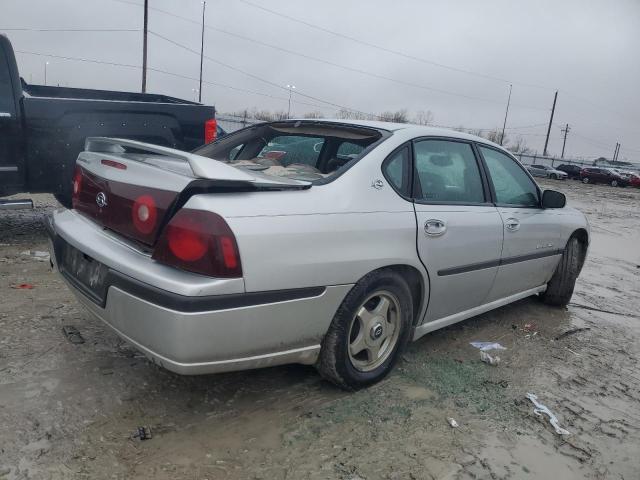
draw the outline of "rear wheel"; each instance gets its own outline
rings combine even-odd
[[[370,273],[357,283],[347,295],[338,310],[322,343],[322,347],[317,367],[323,377],[344,389],[353,390],[367,386],[379,381],[389,373],[410,339],[413,310],[410,289],[402,276],[392,270],[383,270]]]
[[[554,274],[547,285],[547,289],[540,296],[544,303],[555,306],[566,306],[569,302],[572,296],[577,278],[580,272],[583,255],[582,246],[576,237],[572,237],[568,242]]]

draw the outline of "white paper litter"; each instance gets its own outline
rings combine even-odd
[[[489,342],[474,341],[469,344],[483,351],[496,350],[506,350],[506,347],[502,346],[500,343],[494,342]]]
[[[570,435],[570,432],[560,427],[557,418],[546,406],[542,404],[537,401],[537,396],[531,393],[527,393],[526,396],[535,406],[534,411],[534,415],[540,416],[544,413],[548,416],[550,424],[554,427],[555,431],[558,435]]]
[[[448,416],[447,421],[452,428],[458,428],[459,426],[459,425],[454,418]]]

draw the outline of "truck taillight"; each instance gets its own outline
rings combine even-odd
[[[242,276],[242,271],[239,252],[235,236],[226,222],[221,216],[211,212],[189,209],[182,209],[177,212],[164,229],[157,243],[152,256],[156,261],[188,271],[214,277],[237,278]]]
[[[205,143],[210,143],[216,140],[217,134],[217,119],[210,119],[205,122]]]

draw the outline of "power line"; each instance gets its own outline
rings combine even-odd
[[[98,33],[107,32],[111,33],[116,32],[120,33],[125,32],[139,32],[140,29],[103,28],[26,28],[4,28],[0,27],[0,31],[16,31],[39,32],[85,32]]]
[[[75,57],[40,53],[21,50],[15,50],[15,52],[23,54],[61,59],[63,60],[84,62],[129,68],[139,69],[143,68],[139,65],[105,61],[80,57]],[[211,85],[238,91],[271,98],[279,100],[286,101],[288,98],[281,97],[233,86],[220,83],[203,80],[203,83]],[[183,75],[152,67],[148,67],[148,70],[188,80],[198,81],[198,78]],[[317,108],[329,108],[326,106],[320,105],[312,103],[297,101],[297,103],[310,106]]]
[[[306,26],[335,36],[392,54],[423,63],[453,71],[467,74],[508,84],[511,83],[534,88],[551,89],[550,87],[520,82],[516,82],[511,80],[474,71],[448,65],[412,55],[376,44],[348,35],[335,31],[277,11],[268,8],[251,2],[247,0],[238,0],[241,2],[252,7]]]
[[[284,91],[289,91],[286,87],[236,67],[220,61],[209,56],[203,55],[203,58],[229,69],[237,72],[266,84]],[[366,116],[380,118],[379,116],[371,113],[361,111],[332,102],[298,91],[295,93],[300,96],[332,106],[340,109],[344,109],[350,111]],[[185,50],[200,56],[201,53],[191,48],[150,30],[149,33]]]
[[[391,82],[415,88],[431,91],[442,94],[464,98],[471,100],[480,101],[503,105],[503,100],[491,99],[459,93],[415,83],[390,77],[373,72],[337,63],[275,45],[256,39],[215,27],[207,25],[204,28],[233,37],[302,58],[356,73]],[[149,7],[149,9],[174,17],[193,24],[202,25],[198,21],[182,16],[166,10],[155,7]],[[519,104],[513,104],[515,107],[546,111],[545,108],[536,107]]]

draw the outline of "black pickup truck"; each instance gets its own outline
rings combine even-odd
[[[9,38],[0,34],[0,197],[26,192],[35,193],[53,193],[65,206],[70,202],[72,177],[76,158],[83,149],[86,137],[102,136],[132,139],[188,151],[214,140],[219,131],[215,118],[214,107],[161,95],[47,86],[27,85],[19,75],[14,53]],[[0,200],[0,208],[17,208],[30,202],[12,202]]]

